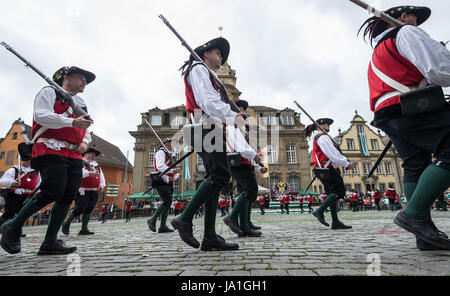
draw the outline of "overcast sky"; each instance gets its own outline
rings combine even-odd
[[[237,73],[237,87],[242,93],[241,97],[256,105],[264,105],[280,109],[289,108],[297,110],[292,100],[296,100],[314,117],[332,117],[335,121],[331,134],[336,136],[338,128],[347,129],[356,109],[369,123],[374,115],[370,113],[366,72],[372,50],[356,33],[359,27],[369,16],[367,12],[347,0],[285,0],[281,1],[255,0],[236,0],[220,1],[210,0],[180,1],[132,0],[128,1],[84,0],[0,0],[0,41],[5,41],[50,77],[61,66],[78,66],[96,73],[97,79],[86,87],[83,97],[95,122],[91,129],[96,134],[119,147],[125,155],[129,151],[131,164],[134,158],[134,138],[128,134],[140,123],[140,114],[154,107],[165,108],[185,104],[184,86],[178,69],[188,56],[188,52],[157,16],[162,13],[191,46],[195,47],[219,35],[228,39],[231,45],[229,64]],[[24,67],[22,62],[2,47],[0,51],[0,98],[1,102],[0,137],[4,137],[12,122],[20,117],[28,124],[32,125],[32,108],[35,95],[47,83],[37,75]],[[435,40],[450,40],[448,16],[450,1],[435,0],[402,2],[390,0],[366,1],[383,10],[400,4],[425,5],[432,9],[431,18],[422,26]],[[306,125],[311,122],[303,115],[300,120]]]

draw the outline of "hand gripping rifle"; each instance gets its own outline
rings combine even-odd
[[[63,103],[68,103],[72,109],[76,117],[79,117],[87,114],[80,106],[75,103],[73,99],[73,95],[67,92],[50,78],[44,74],[26,59],[18,53],[10,46],[4,42],[1,42],[0,44],[6,48],[9,51],[19,58],[20,60],[24,62],[26,67],[30,68],[45,80],[50,86],[54,88],[61,97]],[[87,120],[93,120],[89,117],[86,117]]]

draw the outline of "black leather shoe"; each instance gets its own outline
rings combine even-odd
[[[66,246],[64,242],[61,240],[57,240],[57,241],[45,244],[43,243],[40,248],[38,254],[39,255],[55,255],[68,254],[76,251],[78,247],[70,247]]]
[[[63,223],[62,226],[62,230],[61,230],[63,234],[68,235],[69,235],[70,231],[70,224],[68,223]]]
[[[248,223],[248,224],[250,228],[250,229],[255,230],[259,230],[262,228],[258,226],[256,226],[251,222]]]
[[[193,229],[192,231],[193,226],[192,223],[186,223],[181,220],[181,215],[178,215],[170,221],[171,224],[174,229],[178,230],[180,236],[183,241],[190,246],[194,248],[199,248],[201,244],[197,241],[193,235]]]
[[[339,221],[338,223],[332,223],[331,228],[332,229],[351,229],[352,227],[353,226],[348,226],[343,223]]]
[[[1,226],[2,231],[2,235],[0,243],[1,247],[7,252],[11,254],[15,254],[20,252],[21,250],[20,236],[22,232],[22,230],[21,229],[17,230],[13,230],[8,227],[9,223],[8,221]]]
[[[394,223],[400,227],[414,234],[419,238],[430,244],[443,250],[450,250],[450,240],[441,234],[434,228],[429,224],[429,219],[419,220],[413,219],[406,216],[403,211],[398,214],[394,220]]]
[[[243,233],[241,229],[239,227],[238,220],[236,219],[232,219],[228,214],[223,220],[225,224],[229,227],[231,231],[239,235],[242,235]]]
[[[258,237],[262,235],[262,232],[254,230],[250,228],[249,229],[243,230],[243,234],[241,235],[238,236],[240,237]]]
[[[174,232],[174,230],[169,228],[166,226],[162,226],[158,229],[158,233],[165,233]]]
[[[329,225],[325,220],[323,213],[322,213],[315,211],[311,213],[313,214],[313,216],[317,218],[319,222],[328,227]]]
[[[90,231],[87,229],[85,230],[80,230],[78,234],[79,235],[92,235],[96,233]]]
[[[201,248],[202,251],[214,251],[212,250],[219,251],[239,250],[239,245],[235,243],[227,243],[224,238],[218,235],[213,239],[209,240],[204,238],[202,241]]]
[[[147,222],[149,228],[152,232],[156,232],[156,221],[154,221],[150,219],[148,219]]]
[[[448,236],[443,232],[438,229],[430,217],[428,220],[429,225],[438,232],[438,233],[446,238],[448,238]]]
[[[442,249],[438,247],[428,243],[425,241],[417,237],[416,238],[416,245],[417,249],[421,250],[422,251],[431,251],[442,250]]]

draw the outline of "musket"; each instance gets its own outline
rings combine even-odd
[[[62,103],[68,103],[72,109],[76,117],[79,117],[87,114],[80,106],[75,103],[73,99],[73,95],[69,93],[47,76],[38,69],[29,61],[22,56],[10,46],[4,42],[1,42],[0,44],[6,48],[6,49],[12,53],[22,61],[24,62],[26,67],[30,68],[40,76],[51,86],[59,93],[62,98]],[[89,117],[86,117],[87,120],[93,120]]]
[[[378,158],[374,165],[370,171],[368,175],[368,179],[369,178],[371,177],[385,155],[388,151],[389,149],[392,145],[392,141],[390,139],[389,141],[386,145],[384,149]]]
[[[404,24],[396,19],[377,9],[360,0],[350,0],[350,1],[359,6],[367,10],[374,15],[390,25],[395,26],[393,27],[403,26]]]
[[[174,162],[175,157],[174,153],[170,151],[169,150],[161,139],[151,125],[147,120],[146,118],[143,118],[145,123],[149,126],[152,131],[161,144],[163,148],[164,150],[165,148],[166,155],[167,153]]]
[[[235,112],[242,113],[241,111],[233,101],[229,99],[226,89],[225,85],[219,78],[216,73],[209,68],[197,54],[187,43],[180,35],[172,26],[162,14],[158,16],[164,23],[176,36],[180,40],[182,45],[188,50],[195,60],[201,63],[206,67],[209,72],[210,76],[212,77],[220,92],[222,100],[226,103],[230,105],[231,109]]]

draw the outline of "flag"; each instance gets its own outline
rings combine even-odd
[[[188,160],[189,157],[188,157],[184,159],[183,164],[183,179],[190,179],[189,167]],[[188,152],[188,148],[186,145],[184,148],[184,154],[190,153]]]
[[[260,149],[260,153],[263,153],[263,163],[266,168],[269,168],[268,155],[267,147]],[[269,175],[269,171],[265,174],[261,174],[262,179],[263,178],[267,178]]]
[[[106,190],[106,196],[115,197],[119,196],[118,195],[118,193],[120,185],[107,185]]]
[[[363,154],[365,155],[363,156],[370,156],[367,146],[365,134],[363,133],[358,133]]]

